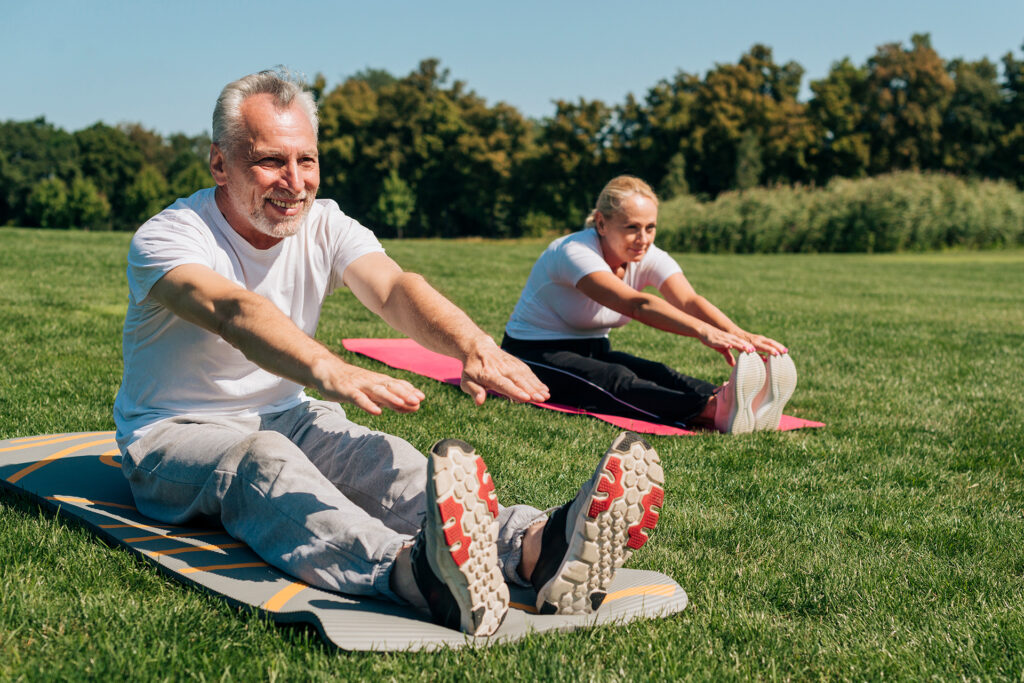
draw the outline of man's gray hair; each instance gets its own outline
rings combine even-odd
[[[225,155],[232,155],[239,145],[247,139],[248,133],[240,111],[243,103],[247,98],[255,95],[268,94],[272,96],[277,106],[284,108],[290,106],[294,100],[298,103],[309,119],[315,135],[318,131],[317,105],[311,93],[305,89],[303,81],[296,75],[281,66],[271,70],[266,70],[246,76],[226,85],[220,93],[214,110],[212,124],[212,141],[217,144]]]

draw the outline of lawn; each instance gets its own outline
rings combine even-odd
[[[1021,679],[1024,671],[1024,371],[1024,251],[876,255],[677,256],[694,285],[742,325],[788,344],[801,376],[787,413],[828,423],[826,429],[738,436],[651,437],[665,464],[667,499],[658,529],[630,565],[667,573],[687,589],[692,605],[672,618],[565,634],[547,634],[492,648],[412,654],[345,653],[329,648],[306,628],[282,628],[165,577],[143,562],[23,499],[0,491],[0,680],[252,680],[523,679],[555,680],[696,679]],[[120,328],[127,297],[124,270],[128,235],[0,228],[0,438],[112,428],[111,405],[120,380]],[[501,501],[548,507],[568,500],[617,432],[610,424],[493,400],[478,408],[455,388],[397,372],[422,388],[428,398],[418,415],[356,415],[364,424],[403,436],[423,450],[442,437],[466,438],[487,458]],[[543,242],[392,241],[385,245],[401,265],[422,273],[497,338]],[[612,334],[616,347],[664,361],[697,376],[721,382],[729,373],[721,357],[693,340],[668,336],[634,324]],[[318,337],[354,363],[381,370],[380,364],[341,351],[344,337],[397,336],[344,292],[329,297]]]

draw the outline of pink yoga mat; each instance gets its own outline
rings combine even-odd
[[[364,355],[394,368],[408,371],[443,382],[459,386],[463,366],[459,360],[426,349],[411,339],[364,339],[343,339],[343,345],[346,350]],[[672,426],[618,416],[591,412],[558,404],[534,402],[536,406],[560,412],[591,416],[626,430],[642,433],[662,435],[692,435],[697,433]],[[779,431],[807,428],[824,427],[824,423],[783,415],[780,422]]]

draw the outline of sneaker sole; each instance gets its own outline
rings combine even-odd
[[[664,474],[657,453],[638,435],[626,432],[617,438],[598,465],[600,476],[591,478],[582,509],[586,511],[575,520],[564,561],[549,581],[539,589],[536,605],[541,614],[585,614],[595,611],[603,600],[616,569],[626,562],[632,553],[646,543],[649,531],[655,529],[664,499]]]
[[[445,582],[460,608],[461,628],[465,633],[481,636],[491,635],[501,624],[508,609],[509,591],[497,563],[498,506],[493,483],[483,461],[468,443],[454,439],[446,439],[434,445],[428,467],[429,484],[427,494],[428,513],[434,519],[427,542],[428,560],[437,575]]]
[[[737,359],[737,364],[732,381],[735,386],[735,399],[729,419],[726,433],[736,434],[753,432],[756,423],[756,419],[753,411],[753,402],[755,397],[764,385],[765,377],[764,361],[755,353],[740,353]]]
[[[786,353],[778,356],[769,356],[767,363],[767,380],[769,391],[762,406],[757,412],[755,426],[755,430],[777,430],[786,404],[793,394],[797,383],[797,373],[792,359]]]

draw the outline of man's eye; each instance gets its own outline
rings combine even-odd
[[[281,161],[278,159],[270,157],[264,157],[257,162],[259,166],[270,167],[278,167],[281,165]]]

